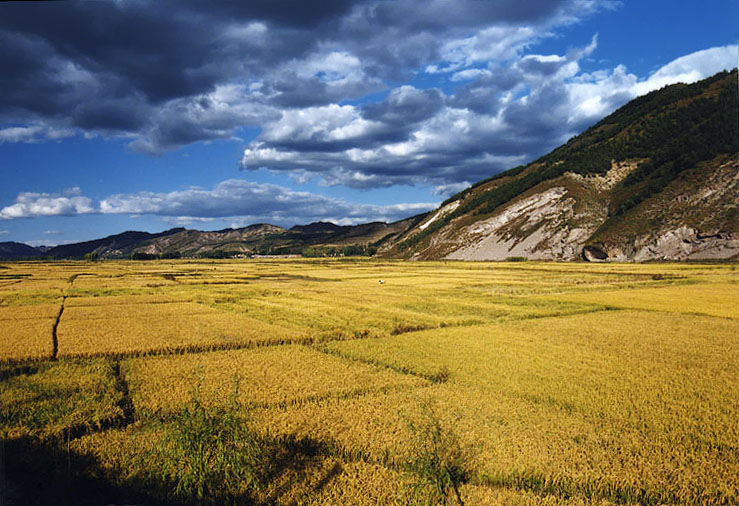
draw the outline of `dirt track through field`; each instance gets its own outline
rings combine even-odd
[[[68,297],[64,289],[62,292],[62,299],[59,311],[56,317],[56,319],[52,328],[52,353],[51,360],[57,360],[58,350],[58,327],[60,323],[64,310],[67,297]],[[75,280],[80,274],[73,274],[68,278],[69,285],[67,288],[67,290],[71,288]]]
[[[58,341],[57,330],[62,316],[64,311],[64,307],[67,296],[63,296],[59,311],[56,317],[56,319],[52,328],[52,355],[51,360],[57,360],[58,350]]]

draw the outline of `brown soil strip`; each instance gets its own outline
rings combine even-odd
[[[58,353],[58,341],[57,330],[62,316],[64,311],[64,307],[67,296],[64,295],[61,303],[60,308],[55,321],[52,328],[52,353],[51,360],[56,362]]]

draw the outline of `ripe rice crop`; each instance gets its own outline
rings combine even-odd
[[[332,456],[314,456],[298,460],[299,455],[291,462],[285,463],[257,495],[256,503],[282,505],[309,504],[333,506],[407,505],[408,486],[413,480],[412,475],[380,465],[357,460],[347,460]],[[103,434],[86,435],[72,443],[73,451],[94,457],[117,484],[123,485],[140,482],[146,470],[136,464],[145,462],[146,454],[159,443],[161,436],[156,429],[140,426],[131,426],[122,430],[110,430]],[[596,498],[589,499],[579,496],[570,497],[527,490],[466,484],[460,488],[465,504],[475,505],[480,504],[496,506],[613,506],[618,503]]]
[[[39,304],[20,306],[0,306],[0,325],[6,322],[11,325],[14,321],[18,325],[21,321],[30,320],[55,318],[59,311],[59,303],[55,304]],[[61,302],[60,298],[57,302]]]
[[[0,285],[0,362],[34,361],[1,369],[0,406],[30,406],[26,416],[3,414],[1,430],[42,439],[79,425],[69,447],[100,464],[95,473],[128,488],[153,475],[147,452],[169,436],[197,390],[201,404],[214,413],[228,406],[237,374],[244,423],[280,450],[273,456],[281,466],[255,499],[269,504],[408,504],[408,487],[418,476],[411,461],[418,449],[412,428],[429,407],[465,452],[462,494],[466,504],[560,505],[667,504],[736,504],[739,499],[739,398],[735,385],[739,384],[739,285],[732,265],[415,262],[346,259],[199,261],[20,263],[0,271],[12,285]],[[63,301],[64,309],[58,328],[58,362],[43,362],[52,353],[51,329]],[[120,428],[99,420],[121,420],[124,401],[131,407]]]
[[[0,362],[7,361],[20,361],[28,359],[39,359],[50,358],[53,352],[52,330],[59,310],[59,305],[47,304],[36,304],[25,306],[0,306]]]
[[[739,318],[739,276],[737,276],[734,283],[720,283],[681,285],[663,287],[599,292],[583,294],[564,294],[559,299],[581,302],[595,302],[613,307],[673,312],[702,314],[730,318]]]
[[[6,290],[0,292],[0,307],[14,307],[56,303],[60,301],[62,293],[61,290],[53,290],[41,291],[19,289],[15,291]]]
[[[200,383],[202,401],[209,405],[222,405],[228,402],[235,374],[239,377],[239,400],[248,405],[272,407],[295,405],[327,398],[340,398],[365,395],[392,389],[410,388],[426,384],[424,380],[363,364],[348,362],[303,346],[293,345],[258,349],[226,351],[194,355],[150,357],[128,360],[122,366],[129,383],[135,404],[138,409],[148,412],[172,412],[180,409],[191,396],[193,389]]]
[[[141,294],[90,296],[82,296],[74,293],[65,300],[65,308],[78,307],[111,306],[111,307],[134,304],[139,305],[150,305],[180,302],[189,302],[188,300],[178,297],[174,294],[169,293],[161,294]]]
[[[272,325],[243,316],[227,314],[202,305],[191,303],[173,303],[169,304],[134,304],[111,306],[73,306],[66,310],[58,330],[59,356],[91,356],[109,354],[133,355],[154,352],[180,352],[246,346],[269,342],[281,342],[299,339],[303,336],[277,325]]]
[[[734,445],[739,438],[736,414],[739,410],[739,397],[733,385],[739,384],[739,351],[734,344],[739,331],[739,323],[720,318],[613,311],[548,319],[503,323],[490,326],[426,331],[373,342],[357,341],[324,344],[326,350],[356,359],[428,375],[442,367],[449,368],[451,392],[435,396],[438,402],[450,402],[449,409],[461,409],[475,441],[488,442],[481,476],[493,482],[511,483],[517,480],[539,480],[582,491],[592,486],[605,497],[622,495],[645,501],[692,501],[719,504],[726,498],[736,500],[739,487],[739,452]],[[305,414],[306,420],[351,413],[354,421],[360,406]],[[300,424],[303,417],[289,412],[281,423]],[[357,440],[357,430],[347,444],[361,448],[369,442]],[[365,434],[389,431],[381,426],[365,428]],[[365,411],[358,419],[379,419]],[[406,405],[408,401],[398,400],[385,403]],[[372,435],[372,445],[382,438]]]
[[[406,476],[383,467],[358,461],[345,461],[336,457],[324,455],[304,455],[298,447],[289,461],[267,462],[271,470],[269,479],[254,495],[255,504],[292,505],[322,504],[330,506],[392,504],[406,504],[399,501],[408,480]],[[74,452],[90,456],[100,463],[102,469],[116,484],[124,486],[141,482],[148,477],[147,470],[143,466],[166,436],[161,425],[146,426],[136,425],[121,429],[114,429],[102,434],[85,435],[71,444]]]
[[[28,319],[20,321],[10,320],[0,320],[0,362],[12,362],[30,359],[46,359],[51,358],[53,351],[52,331],[55,320],[51,318],[44,319]]]

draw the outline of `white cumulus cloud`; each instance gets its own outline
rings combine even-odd
[[[5,143],[30,143],[41,142],[47,140],[56,140],[72,136],[74,135],[74,130],[67,128],[56,128],[38,125],[31,126],[9,127],[0,129],[0,144]]]
[[[23,193],[18,196],[15,204],[0,209],[0,219],[32,218],[46,216],[70,216],[88,214],[124,214],[136,217],[146,215],[160,216],[167,222],[178,226],[196,223],[205,223],[224,218],[238,219],[245,223],[268,222],[279,224],[291,224],[325,220],[347,223],[358,223],[372,221],[394,221],[431,210],[437,206],[438,202],[404,203],[385,205],[357,204],[308,192],[297,191],[278,185],[252,182],[239,179],[230,179],[221,182],[210,189],[195,187],[184,190],[157,193],[148,191],[111,195],[97,202],[81,195],[79,188],[73,188],[61,194]],[[44,235],[58,235],[64,232],[46,230]]]
[[[97,209],[91,198],[82,196],[79,188],[72,188],[61,194],[26,192],[19,194],[15,203],[0,209],[0,219],[30,218],[44,216],[71,216],[83,214],[97,213]]]

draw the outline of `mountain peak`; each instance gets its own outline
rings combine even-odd
[[[310,234],[327,234],[336,232],[342,229],[343,227],[330,222],[317,221],[319,222],[314,222],[307,225],[295,225],[288,230],[295,232],[300,232]]]

